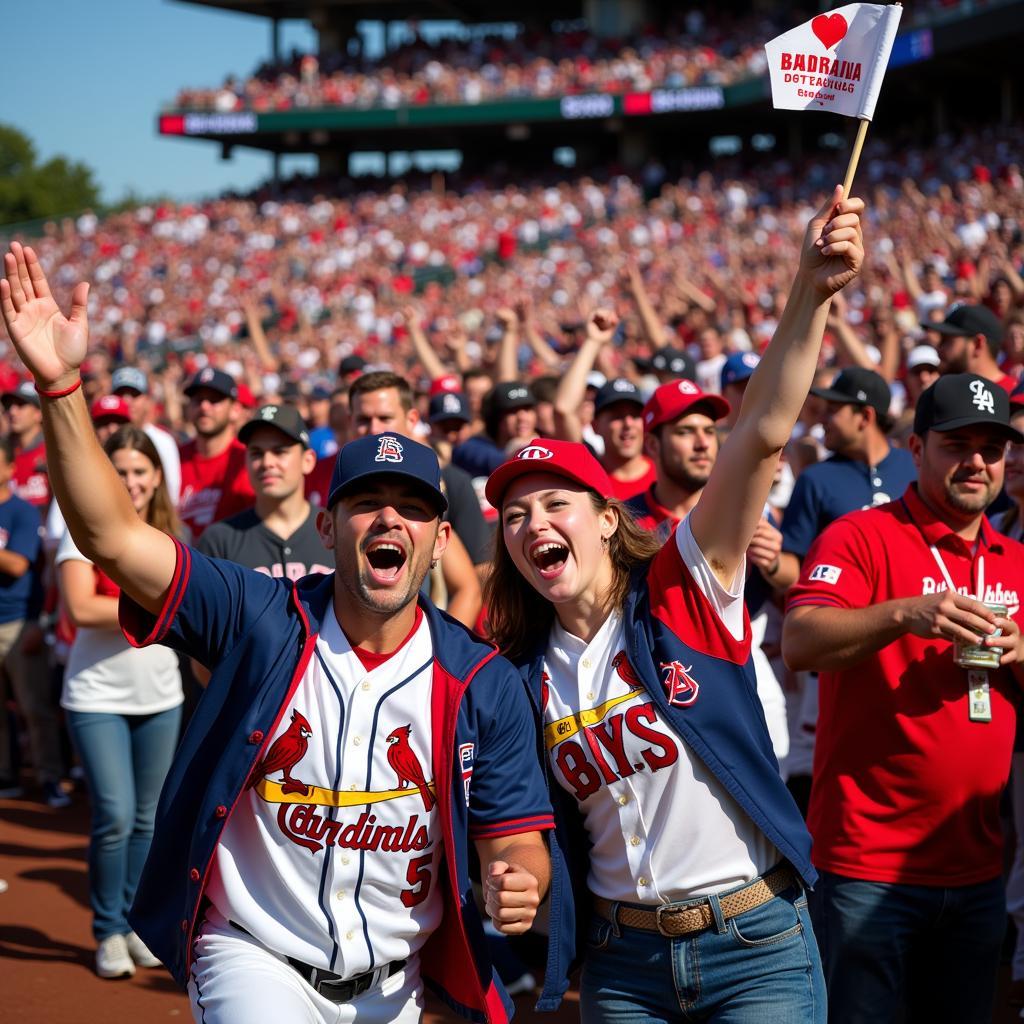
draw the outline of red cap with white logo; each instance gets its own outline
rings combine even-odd
[[[535,439],[514,456],[492,472],[485,486],[485,497],[493,507],[500,508],[503,497],[510,484],[519,477],[530,474],[550,474],[563,477],[592,490],[602,497],[611,497],[612,485],[609,476],[589,449],[582,443],[548,439]]]
[[[702,411],[706,410],[711,419],[716,421],[727,415],[731,408],[729,403],[719,395],[704,392],[694,382],[687,380],[674,380],[659,386],[644,405],[643,418],[645,431],[650,432],[665,423],[673,421],[692,411]],[[693,409],[698,403],[702,405],[703,409]]]

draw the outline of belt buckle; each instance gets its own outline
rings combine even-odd
[[[706,902],[694,905],[677,904],[669,904],[658,907],[655,912],[658,932],[665,937],[673,938],[703,930],[711,924],[713,917],[709,906]],[[679,927],[673,928],[667,923],[666,914],[682,914],[689,911],[697,912],[701,917],[701,923],[699,928],[688,928],[684,930]]]

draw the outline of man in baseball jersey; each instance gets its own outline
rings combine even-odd
[[[972,373],[943,376],[919,399],[910,443],[919,478],[897,501],[844,515],[825,531],[808,553],[800,583],[791,591],[783,638],[783,653],[792,668],[820,671],[820,706],[808,824],[814,839],[813,859],[822,874],[811,904],[829,990],[830,1021],[881,1023],[905,1019],[989,1024],[1005,921],[1000,801],[1009,773],[1024,652],[1017,620],[1024,583],[1024,546],[995,532],[983,513],[1002,486],[1006,442],[1024,439],[1010,424],[1008,395],[999,385]]]
[[[94,437],[80,388],[79,368],[87,350],[87,284],[74,288],[70,319],[61,316],[34,252],[13,242],[0,283],[0,308],[12,339],[42,398],[55,489],[79,548],[122,587],[122,626],[133,644],[164,643],[215,668],[209,686],[192,719],[161,796],[153,848],[138,887],[131,925],[190,994],[195,1017],[207,1024],[246,1021],[402,1022],[420,1019],[426,981],[455,1009],[474,1020],[505,1022],[512,1010],[489,964],[468,870],[471,838],[480,857],[488,914],[501,931],[514,935],[529,929],[547,884],[549,864],[542,832],[554,824],[539,760],[540,740],[522,684],[494,649],[416,597],[429,564],[443,554],[450,528],[439,519],[446,504],[433,451],[394,434],[364,437],[342,448],[319,528],[336,572],[292,583],[205,556],[141,522]]]
[[[213,525],[205,531],[196,546],[200,551],[212,557],[227,559],[272,577],[296,580],[310,574],[333,572],[333,562],[324,546],[316,526],[317,511],[304,496],[305,480],[316,464],[309,433],[298,411],[292,405],[263,405],[239,431],[238,439],[246,448],[248,477],[256,495],[254,507]]]

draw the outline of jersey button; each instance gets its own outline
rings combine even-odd
[[[353,938],[354,933],[352,931],[348,931],[345,936],[346,940],[352,940]]]
[[[196,882],[200,881],[200,872],[195,868],[191,869],[189,874],[191,881]]]
[[[370,682],[367,680],[363,680],[361,684],[361,689],[366,691],[370,690],[371,686]]]
[[[648,886],[648,881],[646,877],[642,876],[638,879],[639,886],[644,887]]]
[[[263,742],[264,734],[262,731],[256,730],[249,735],[248,742],[251,744],[255,745]]]
[[[359,745],[360,745],[362,741],[360,736],[356,736],[353,740],[354,745],[358,746]]]
[[[634,835],[629,838],[630,845],[635,847],[640,845],[641,841],[640,837]]]
[[[346,894],[344,890],[339,890],[336,894],[336,898],[340,901],[344,899]]]
[[[628,796],[624,795],[620,795],[617,799],[618,804],[621,806],[625,806],[628,802]]]
[[[586,699],[591,700],[593,700],[595,695],[593,691],[588,691],[586,695]]]
[[[344,856],[340,859],[342,864],[347,866],[350,862],[350,860],[348,856]]]
[[[591,668],[592,663],[589,657],[584,657],[581,661],[581,666],[586,669]]]
[[[224,805],[218,805],[215,809],[214,813],[216,818],[223,819],[227,814],[227,807]]]

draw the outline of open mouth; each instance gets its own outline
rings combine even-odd
[[[403,548],[397,542],[381,541],[373,544],[366,550],[366,557],[372,574],[376,580],[382,583],[392,583],[399,577],[408,559]]]
[[[557,542],[544,542],[534,547],[531,551],[530,555],[541,576],[546,579],[550,579],[560,574],[564,568],[568,558],[569,552],[567,547]]]

